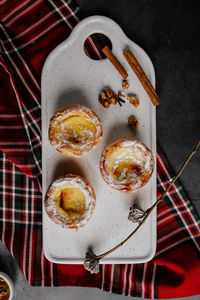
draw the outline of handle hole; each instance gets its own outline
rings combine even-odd
[[[84,50],[86,55],[90,58],[94,60],[99,60],[104,59],[106,58],[102,50],[106,45],[112,50],[112,44],[110,40],[106,35],[99,33],[95,33],[87,37],[84,43]]]

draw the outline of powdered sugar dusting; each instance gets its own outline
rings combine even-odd
[[[53,221],[63,227],[73,228],[76,227],[81,227],[85,225],[89,220],[93,212],[96,202],[95,195],[93,190],[90,184],[85,180],[78,176],[70,174],[67,175],[67,176],[59,178],[51,184],[47,192],[45,200],[45,206],[47,213]],[[85,198],[85,204],[86,208],[84,214],[74,219],[73,221],[65,215],[61,213],[62,212],[57,209],[55,202],[55,189],[59,187],[62,190],[64,190],[66,186],[70,186],[69,185],[79,189],[83,194]]]
[[[61,110],[56,112],[52,118],[50,122],[49,133],[49,140],[52,145],[59,151],[65,154],[70,156],[70,153],[76,152],[77,156],[82,155],[90,151],[98,144],[102,137],[103,131],[101,122],[94,112],[89,108],[82,105],[69,105]],[[94,125],[94,131],[90,128],[86,126],[80,124],[78,127],[81,133],[77,133],[74,127],[69,124],[66,125],[64,121],[68,118],[73,116],[82,116]]]
[[[119,140],[112,144],[107,146],[102,154],[100,163],[100,167],[102,175],[105,181],[112,187],[121,191],[130,192],[137,190],[146,184],[150,178],[153,172],[154,167],[154,163],[153,156],[150,150],[142,143],[136,140],[129,139],[125,140]],[[112,156],[116,151],[116,156]],[[118,155],[118,150],[120,150]]]
[[[93,131],[86,127],[80,126],[79,127],[81,131],[81,135],[78,135],[75,129],[71,126],[66,127],[63,123],[61,123],[60,130],[57,136],[58,143],[57,146],[58,148],[58,146],[62,148],[67,146],[75,149],[79,149],[84,150],[87,144],[87,147],[91,146],[94,142],[95,138],[95,134]]]

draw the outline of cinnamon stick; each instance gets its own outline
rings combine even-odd
[[[130,50],[126,51],[123,54],[130,66],[137,76],[144,88],[150,99],[155,106],[159,105],[161,102],[156,92],[151,83],[144,72],[142,68]]]
[[[108,46],[105,46],[102,50],[102,51],[105,55],[110,61],[116,69],[121,75],[124,78],[122,79],[126,79],[128,76],[128,74],[124,68],[115,56],[111,51]]]

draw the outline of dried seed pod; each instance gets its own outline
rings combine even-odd
[[[97,274],[99,271],[99,260],[95,254],[94,253],[92,249],[88,249],[90,250],[86,253],[86,256],[83,264],[86,270],[90,272],[92,274]]]
[[[145,211],[140,208],[142,207],[140,207],[137,204],[133,205],[131,208],[130,206],[130,211],[128,216],[128,220],[134,223],[140,223],[143,219],[146,213]]]
[[[123,98],[118,97],[117,101],[120,106],[122,106],[122,103],[125,103],[125,100],[121,99]]]
[[[118,97],[121,98],[125,98],[125,95],[119,91],[118,93]]]
[[[125,96],[126,95],[122,94],[119,90],[118,93],[117,101],[120,106],[122,106],[122,103],[125,103],[125,100],[121,98],[125,98]]]

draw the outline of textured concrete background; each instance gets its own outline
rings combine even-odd
[[[117,22],[131,39],[142,47],[149,55],[155,67],[156,75],[157,91],[161,99],[162,103],[157,110],[157,138],[168,159],[176,172],[195,143],[200,137],[200,18],[200,2],[191,0],[190,1],[168,0],[163,1],[153,0],[76,0],[83,9],[86,16],[98,14],[108,16]],[[124,298],[123,296],[108,294],[96,289],[78,288],[65,287],[61,288],[46,288],[30,287],[27,283],[17,265],[1,242],[0,247],[0,269],[9,274],[15,283],[15,300],[41,299],[56,300],[64,299],[68,300],[73,299],[120,299]],[[200,174],[200,152],[192,160],[182,176],[181,181],[190,199],[200,214],[200,186],[199,182]],[[194,296],[186,299],[200,300],[200,296]]]
[[[79,5],[84,8],[84,12],[86,16],[98,14],[110,17],[120,25],[128,37],[142,47],[150,57],[154,65],[156,74],[156,88],[162,103],[157,109],[157,139],[172,166],[176,172],[195,143],[200,137],[200,1],[176,0],[167,0],[163,1],[153,0],[137,0],[133,1],[129,0],[78,0]],[[199,182],[200,174],[200,155],[198,154],[191,162],[188,168],[181,177],[181,181],[189,197],[193,202],[196,208],[200,210],[200,186]]]

